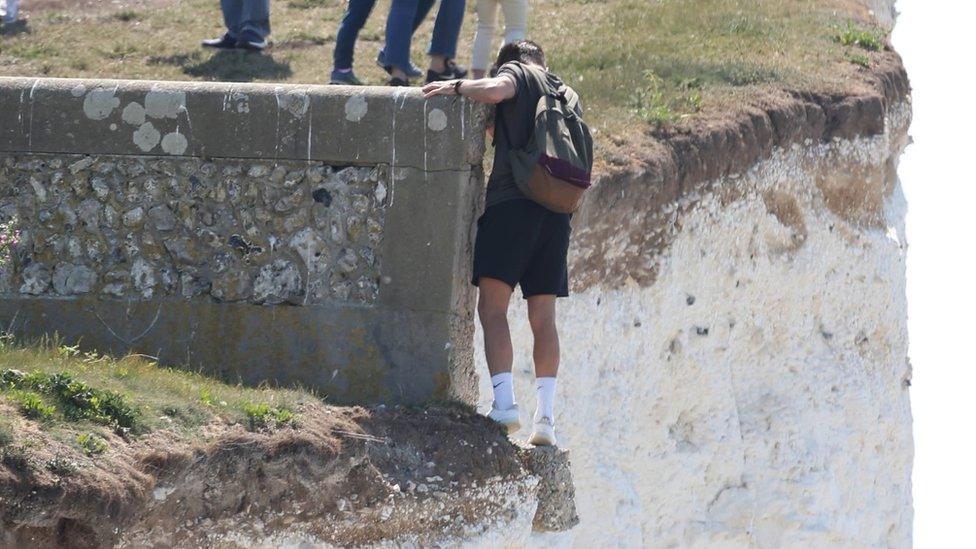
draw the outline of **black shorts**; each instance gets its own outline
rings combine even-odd
[[[528,199],[516,199],[506,201],[489,207],[479,219],[474,253],[473,284],[477,285],[479,278],[485,277],[502,280],[514,289],[519,284],[524,298],[540,295],[568,296],[568,281],[567,254],[571,230],[571,215],[555,213]]]

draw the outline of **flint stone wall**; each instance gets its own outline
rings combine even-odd
[[[0,221],[15,219],[21,241],[0,272],[0,320],[5,328],[27,338],[58,332],[62,337],[102,351],[146,353],[170,364],[214,371],[247,382],[301,383],[339,402],[419,402],[433,398],[458,397],[473,402],[476,386],[471,366],[471,293],[468,281],[471,226],[481,189],[480,132],[474,131],[476,111],[464,101],[425,101],[415,92],[324,87],[0,78]]]

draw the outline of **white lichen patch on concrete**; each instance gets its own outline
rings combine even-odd
[[[93,89],[86,94],[83,103],[83,112],[89,119],[96,120],[102,120],[108,118],[115,108],[119,106],[121,100],[116,96],[117,88],[105,88],[99,87]]]
[[[905,284],[904,200],[889,168],[904,145],[908,108],[895,107],[886,125],[892,133],[874,138],[795,147],[777,152],[743,176],[717,182],[713,191],[675,210],[674,240],[660,258],[657,281],[646,287],[592,288],[559,303],[562,357],[556,414],[558,437],[570,450],[581,524],[566,536],[529,538],[524,543],[582,547],[602,545],[608,540],[625,547],[907,547],[911,545],[911,418],[906,381],[908,377]],[[847,177],[856,169],[883,195],[880,222],[863,225],[837,214],[824,193],[823,179]],[[531,335],[522,299],[509,314],[514,336],[517,396],[527,425],[534,408]],[[480,330],[475,339],[480,371],[485,372]],[[491,386],[482,378],[482,407],[490,401]],[[802,240],[796,238],[802,220]]]
[[[427,125],[430,130],[435,131],[442,131],[447,127],[448,121],[446,113],[442,110],[437,108],[433,108],[428,115]]]
[[[137,102],[131,102],[122,110],[122,119],[125,123],[136,126],[141,126],[146,120],[146,115],[145,108]]]
[[[310,97],[304,90],[290,90],[283,93],[276,88],[275,96],[277,103],[279,109],[287,111],[295,118],[303,118],[308,112],[310,105]]]
[[[151,90],[146,94],[145,101],[145,107],[146,115],[153,118],[165,118],[176,119],[179,115],[186,107],[186,92],[178,90]]]
[[[351,97],[346,101],[344,109],[346,119],[352,122],[359,122],[365,117],[368,111],[368,106],[366,98],[361,95],[356,95]]]
[[[161,149],[168,154],[175,155],[181,155],[186,151],[188,144],[186,137],[177,131],[166,134],[161,141]]]
[[[138,129],[133,132],[133,143],[137,145],[142,151],[147,152],[151,151],[160,141],[161,135],[151,122],[144,122]]]

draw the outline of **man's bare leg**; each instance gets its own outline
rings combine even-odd
[[[510,298],[514,290],[506,283],[497,279],[483,277],[479,279],[479,289],[478,312],[483,329],[486,358],[489,370],[492,375],[512,371],[513,351],[507,316]]]
[[[506,283],[500,280],[482,277],[479,281],[479,290],[478,313],[483,328],[486,359],[491,377],[494,399],[489,417],[495,421],[506,426],[509,432],[517,431],[520,426],[518,408],[515,402],[512,374],[513,351],[507,316],[508,306],[513,289]]]
[[[555,312],[556,295],[538,295],[529,297],[527,301],[529,322],[533,333],[534,339],[533,355],[536,377],[556,377],[559,365],[560,351]]]
[[[537,406],[534,418],[533,431],[529,439],[530,443],[538,445],[556,445],[554,429],[554,403],[556,387],[556,379],[560,358],[560,351],[555,312],[556,295],[539,295],[528,297],[528,316],[534,338],[533,357],[535,363]]]

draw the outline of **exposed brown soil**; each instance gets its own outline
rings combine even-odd
[[[502,479],[516,480],[526,476],[515,448],[494,424],[480,416],[452,409],[429,410],[341,408],[313,405],[300,410],[298,426],[254,433],[238,425],[212,424],[192,438],[172,431],[159,431],[132,443],[113,439],[108,454],[87,459],[25,420],[17,424],[42,443],[32,448],[32,464],[25,471],[0,464],[0,547],[107,547],[117,543],[127,546],[209,546],[214,535],[262,523],[263,532],[281,531],[296,523],[316,538],[343,545],[366,543],[428,533],[431,525],[408,513],[387,512],[383,520],[374,519],[380,508],[405,492],[413,494],[412,500],[448,500],[446,492],[458,493]],[[489,516],[495,510],[456,500],[441,512],[457,526]],[[69,456],[82,466],[72,475],[58,475],[43,465],[56,455]]]
[[[861,81],[855,84],[849,93],[832,95],[792,90],[766,90],[753,94],[738,108],[725,112],[708,113],[683,125],[655,128],[644,133],[617,140],[609,145],[595,169],[598,177],[581,210],[574,218],[574,241],[571,253],[571,285],[575,293],[598,284],[604,287],[618,287],[630,281],[644,286],[653,282],[657,272],[653,260],[667,245],[669,220],[661,215],[663,207],[702,190],[709,183],[726,176],[742,173],[777,149],[808,141],[819,142],[877,135],[884,132],[885,117],[891,105],[904,101],[910,93],[909,81],[900,56],[889,47],[872,58],[872,68],[861,70]]]

